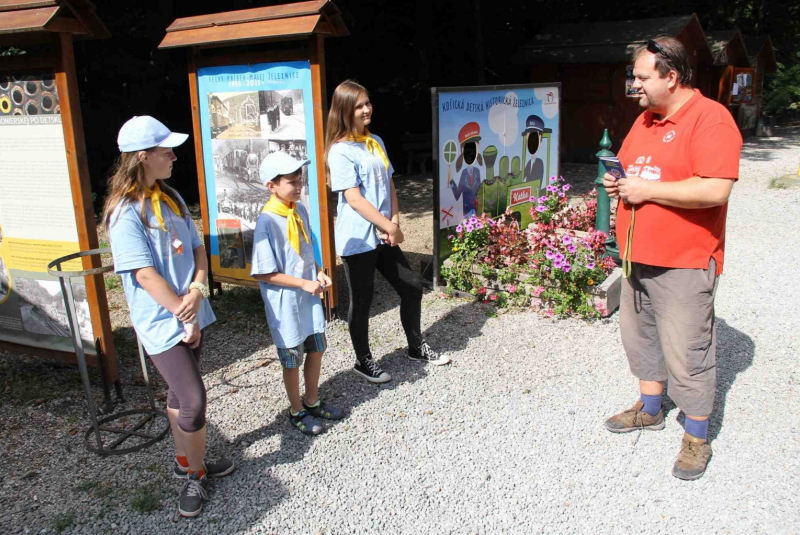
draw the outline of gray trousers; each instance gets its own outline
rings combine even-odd
[[[668,395],[685,414],[693,416],[705,416],[711,413],[715,396],[716,376],[716,333],[714,303],[718,279],[715,274],[715,261],[711,258],[708,270],[666,268],[633,263],[631,276],[622,283],[620,310],[620,328],[622,341],[627,355],[631,371],[638,379],[649,381],[668,381]]]

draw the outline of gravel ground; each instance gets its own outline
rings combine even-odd
[[[778,129],[780,137],[748,141],[730,205],[726,267],[717,298],[719,329],[717,405],[710,425],[715,453],[704,479],[684,483],[669,475],[683,432],[679,411],[670,405],[665,431],[617,436],[603,430],[603,419],[633,403],[637,391],[621,347],[616,316],[600,322],[554,321],[530,312],[493,317],[480,305],[427,293],[423,303],[423,322],[432,344],[451,353],[455,362],[446,368],[424,367],[405,359],[397,298],[381,279],[371,322],[372,351],[395,379],[384,387],[367,384],[350,373],[353,358],[344,322],[331,322],[321,392],[326,399],[347,409],[350,415],[314,440],[292,430],[286,420],[287,401],[256,291],[230,287],[215,305],[220,321],[207,332],[204,360],[211,451],[235,458],[238,472],[216,483],[211,502],[199,518],[189,521],[178,517],[175,498],[181,483],[170,477],[171,441],[166,440],[142,452],[104,459],[86,452],[80,435],[89,426],[76,368],[5,353],[0,360],[0,455],[0,533],[306,533],[798,533],[799,517],[796,479],[800,476],[798,436],[797,353],[800,323],[791,295],[790,265],[800,265],[796,234],[800,191],[768,189],[771,178],[798,170],[800,126]],[[400,188],[410,252],[424,256],[430,227],[429,193],[414,195],[430,181],[407,181]],[[117,297],[112,302],[127,402],[117,409],[145,404],[130,331]],[[155,389],[163,404],[164,383],[157,380]]]

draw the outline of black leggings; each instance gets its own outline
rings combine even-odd
[[[191,433],[201,430],[205,424],[206,406],[206,392],[199,368],[202,344],[193,350],[184,341],[164,352],[149,356],[169,387],[167,406],[172,409],[179,409],[178,425],[184,432]]]
[[[369,314],[374,292],[375,270],[379,271],[399,295],[401,299],[400,315],[402,324],[410,347],[418,347],[423,343],[420,324],[422,292],[422,284],[420,278],[413,272],[400,248],[382,244],[373,251],[342,257],[346,276],[350,290],[350,307],[348,315],[349,333],[358,359],[370,355],[368,328]]]

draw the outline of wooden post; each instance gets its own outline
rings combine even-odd
[[[327,237],[322,244],[322,253],[323,267],[328,269],[332,276],[332,287],[328,294],[330,298],[329,309],[336,309],[338,302],[338,283],[336,275],[336,255],[334,245],[333,216],[328,204],[332,194],[327,178],[325,158],[325,127],[316,130],[316,161],[318,176],[318,191],[320,211],[321,234]],[[312,86],[315,123],[325,125],[327,120],[324,116],[328,109],[326,89],[324,47],[324,41],[321,35],[314,35],[309,40],[312,77]]]
[[[222,290],[222,284],[214,281],[211,265],[211,247],[208,206],[205,171],[203,160],[203,149],[199,111],[197,79],[197,67],[196,63],[197,53],[196,49],[192,48],[188,52],[189,80],[190,96],[192,112],[193,136],[195,151],[202,222],[203,220],[203,235],[208,265],[208,282],[211,296],[216,288],[218,295]]]
[[[73,201],[75,211],[80,249],[85,251],[99,247],[91,195],[91,188],[83,127],[74,57],[73,38],[71,34],[59,33],[57,46],[60,52],[60,61],[55,70],[55,78],[58,91]],[[92,324],[96,332],[100,331],[99,344],[104,356],[106,377],[109,382],[118,382],[119,375],[103,275],[94,275],[86,279],[87,301],[95,305],[89,307]],[[84,258],[84,270],[102,267],[100,258],[95,256],[90,258]]]

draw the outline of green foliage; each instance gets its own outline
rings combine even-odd
[[[94,481],[84,481],[82,482],[76,486],[76,489],[80,491],[87,492],[97,487],[98,483]]]
[[[60,533],[73,525],[75,515],[72,513],[68,514],[61,514],[56,517],[53,522],[52,525],[53,530]]]
[[[106,290],[112,290],[121,287],[121,277],[114,275],[105,277],[104,282]]]
[[[24,50],[11,46],[7,47],[0,47],[0,56],[14,56],[23,55],[26,53]]]
[[[795,65],[788,68],[782,64],[778,64],[778,70],[773,76],[768,89],[765,93],[763,103],[763,111],[768,114],[773,115],[779,115],[787,111],[800,109],[800,65]]]
[[[150,513],[160,508],[161,497],[149,487],[146,487],[139,490],[139,492],[132,498],[131,505],[134,510],[144,513]]]

